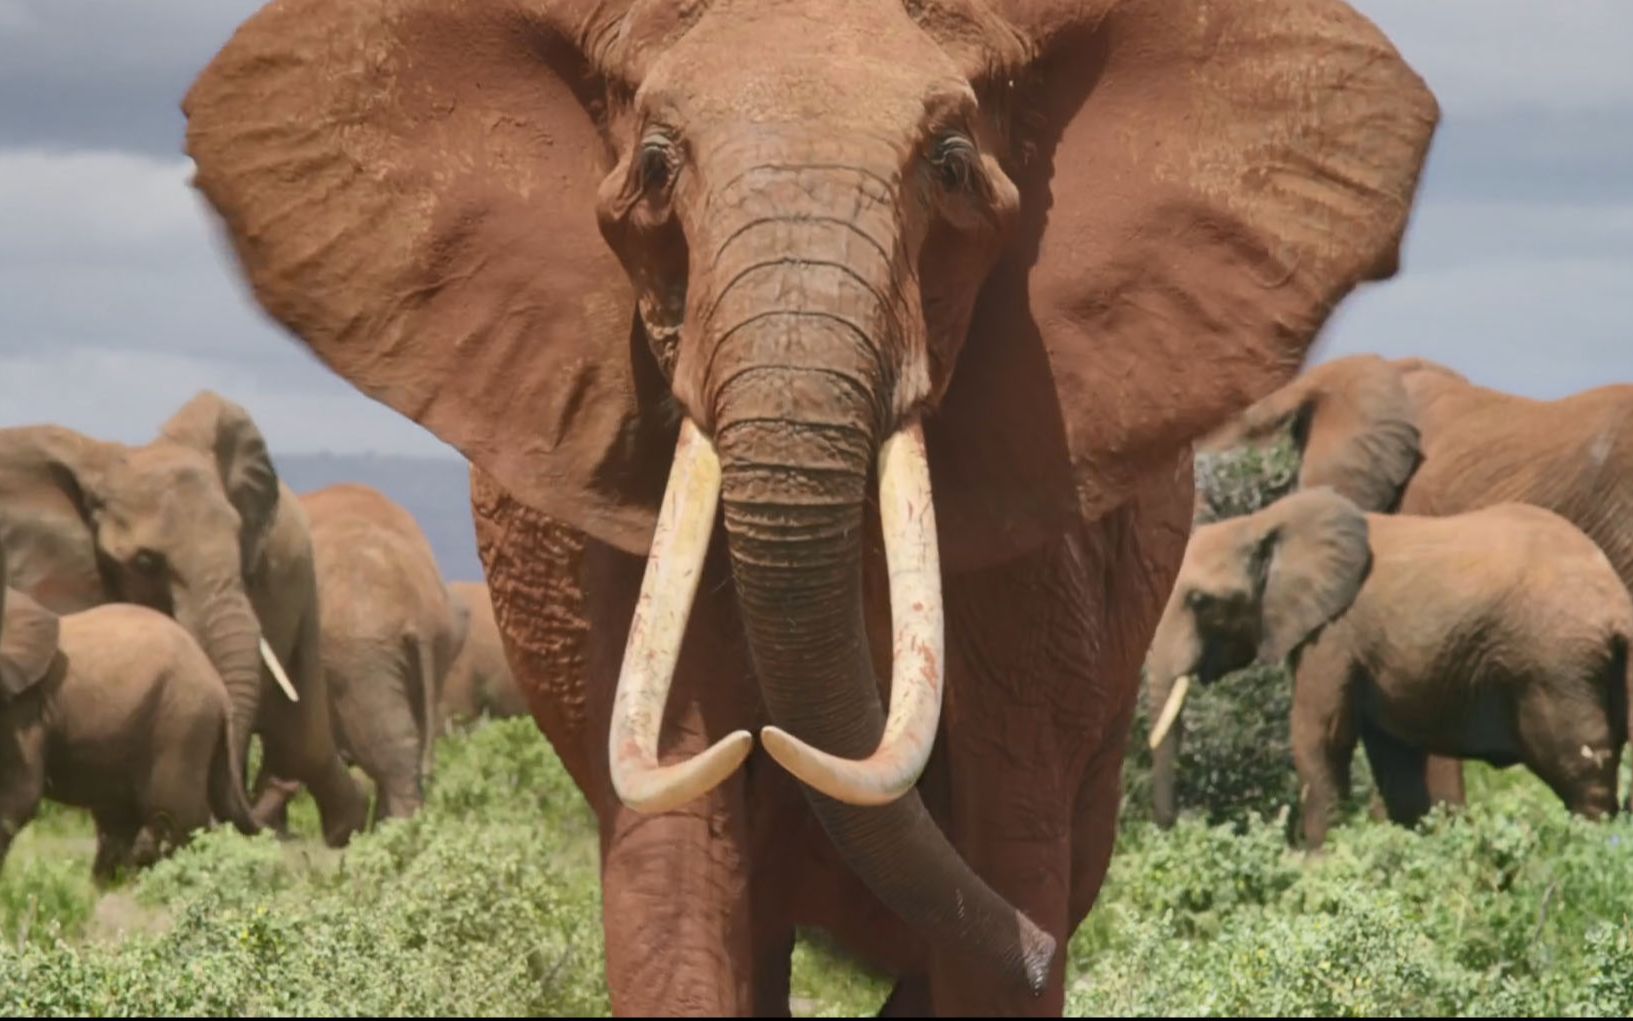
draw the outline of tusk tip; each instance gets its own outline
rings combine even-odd
[[[769,755],[798,780],[828,797],[846,804],[871,807],[890,804],[911,789],[917,778],[914,774],[904,785],[870,786],[846,774],[859,764],[833,756],[814,747],[773,724],[761,729],[761,741]]]
[[[752,750],[754,737],[748,730],[739,730],[729,734],[692,759],[669,766],[651,766],[620,769],[615,765],[612,774],[613,785],[620,800],[627,808],[642,814],[661,814],[709,793],[739,768]]]

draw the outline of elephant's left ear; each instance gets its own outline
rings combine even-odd
[[[1247,519],[1264,526],[1258,536],[1261,571],[1262,635],[1257,657],[1260,663],[1279,664],[1314,632],[1350,608],[1371,569],[1370,533],[1365,513],[1330,487],[1319,487],[1290,495]]]
[[[1030,521],[1065,504],[1095,518],[1125,501],[1143,473],[1178,457],[1189,442],[1291,378],[1335,304],[1361,281],[1390,277],[1439,110],[1430,92],[1375,26],[1336,0],[993,0],[1036,54],[1029,68],[987,84],[996,106],[1010,108],[1012,148],[1006,167],[1022,194],[1018,233],[980,298],[969,340],[941,409],[957,437],[942,437],[963,464],[943,464],[937,497],[953,489],[943,530],[959,530],[964,506],[994,511],[986,536],[1024,541]]]
[[[161,427],[161,436],[191,446],[214,458],[225,492],[241,519],[243,568],[246,573],[253,571],[276,515],[280,485],[264,436],[243,407],[209,390],[199,392]]]
[[[46,676],[57,652],[59,636],[59,621],[57,616],[41,606],[25,593],[6,588],[0,595],[0,693],[15,698]]]
[[[196,185],[219,213],[257,300],[333,369],[368,395],[421,423],[531,505],[626,550],[645,552],[651,536],[679,421],[663,408],[667,388],[635,324],[633,291],[596,222],[596,190],[614,162],[601,127],[632,88],[613,57],[591,54],[621,40],[619,0],[368,0],[278,0],[244,24],[196,81],[184,101]]]

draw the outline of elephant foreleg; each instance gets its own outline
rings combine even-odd
[[[1353,720],[1346,705],[1335,705],[1332,712],[1321,714],[1300,710],[1296,696],[1291,728],[1292,753],[1301,789],[1300,805],[1305,846],[1312,851],[1319,851],[1342,803],[1350,793],[1350,770],[1357,738]],[[1417,774],[1421,783],[1421,765]]]
[[[1416,825],[1430,809],[1432,804],[1428,780],[1429,757],[1424,750],[1406,745],[1374,726],[1362,724],[1361,738],[1389,821],[1408,827]]]

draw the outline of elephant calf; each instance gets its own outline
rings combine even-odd
[[[309,520],[318,582],[323,665],[341,756],[363,768],[379,791],[376,817],[407,817],[420,808],[432,761],[439,695],[443,679],[464,644],[466,620],[443,581],[428,541],[410,514],[375,489],[344,483],[303,495],[300,502]],[[262,799],[262,817],[278,818],[292,787],[273,785]]]
[[[1151,647],[1152,704],[1165,707],[1153,731],[1159,816],[1171,815],[1177,736],[1169,731],[1192,675],[1205,684],[1254,660],[1270,664],[1291,656],[1295,683],[1291,726],[1295,765],[1304,790],[1303,830],[1309,847],[1322,845],[1338,798],[1346,793],[1356,740],[1364,745],[1390,819],[1409,826],[1428,812],[1427,755],[1483,760],[1502,768],[1522,761],[1574,811],[1592,817],[1615,814],[1617,765],[1628,730],[1629,642],[1633,634],[1633,600],[1601,549],[1567,520],[1537,507],[1508,503],[1450,517],[1366,514],[1334,490],[1323,487],[1298,492],[1256,513],[1197,529]]]
[[[124,865],[147,865],[216,817],[231,822],[241,833],[256,833],[234,754],[229,692],[201,648],[179,624],[156,611],[129,604],[109,604],[59,618],[19,591],[0,589],[3,617],[0,627],[0,863],[20,828],[30,820],[47,791],[53,801],[90,809],[99,835],[94,872],[102,880]]]

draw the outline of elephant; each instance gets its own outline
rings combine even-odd
[[[1606,385],[1554,401],[1539,401],[1477,386],[1450,368],[1423,358],[1388,360],[1376,355],[1355,355],[1318,365],[1247,408],[1206,438],[1201,447],[1218,452],[1291,434],[1300,456],[1298,486],[1329,485],[1368,511],[1447,516],[1507,501],[1534,504],[1564,516],[1603,548],[1625,584],[1633,589],[1633,384]],[[1436,799],[1462,805],[1464,788],[1460,763],[1432,757],[1429,768]]]
[[[1523,762],[1574,812],[1594,818],[1616,814],[1617,771],[1628,728],[1633,599],[1601,548],[1565,518],[1532,505],[1508,502],[1445,517],[1368,513],[1331,487],[1320,486],[1291,494],[1259,512],[1202,527],[1194,535],[1155,635],[1149,662],[1154,703],[1165,706],[1150,737],[1160,747],[1193,677],[1204,685],[1250,663],[1290,662],[1294,680],[1291,726],[1294,761],[1303,793],[1302,833],[1308,848],[1321,848],[1340,799],[1348,793],[1350,765],[1358,739],[1364,747],[1390,820],[1414,826],[1432,805],[1424,767],[1427,755],[1481,760],[1502,768]]]
[[[473,502],[485,568],[518,686],[600,822],[607,980],[615,1013],[786,1013],[795,927],[820,927],[897,976],[889,1012],[1061,1012],[1065,996],[1062,944],[1090,909],[1109,863],[1139,662],[1180,559],[1190,507],[1189,444],[1292,375],[1333,306],[1362,280],[1391,277],[1439,107],[1378,29],[1337,0],[1221,4],[1202,0],[722,0],[685,4],[644,0],[382,0],[365,6],[279,0],[241,26],[184,97],[195,177],[260,304],[335,372],[460,450],[480,474]]]
[[[109,602],[139,603],[172,617],[199,641],[231,695],[236,763],[244,771],[251,734],[260,733],[266,769],[304,781],[316,796],[327,842],[340,847],[363,825],[367,804],[362,791],[344,768],[334,747],[318,654],[318,607],[308,524],[295,496],[278,478],[263,437],[244,408],[208,390],[199,392],[162,426],[157,437],[141,447],[105,442],[53,424],[0,429],[0,542],[9,557],[12,585],[57,613],[71,613]]]
[[[488,588],[485,583],[453,582],[448,587],[466,623],[465,640],[459,655],[445,678],[440,705],[440,718],[449,723],[466,723],[484,716],[497,719],[528,715],[528,707],[510,671]]]
[[[377,785],[377,818],[407,818],[420,809],[433,764],[438,702],[443,681],[465,642],[466,619],[443,582],[432,548],[412,515],[377,490],[360,484],[339,484],[301,495],[300,502],[310,523],[320,597],[322,658],[338,745],[345,759],[356,763]]]
[[[217,818],[248,835],[257,833],[233,753],[231,702],[221,678],[195,640],[175,621],[146,607],[114,603],[59,617],[26,594],[4,584],[5,558],[0,550],[0,865],[21,828],[31,820],[43,798],[90,810],[95,822],[98,844],[92,872],[102,882],[124,867],[148,865]]]

